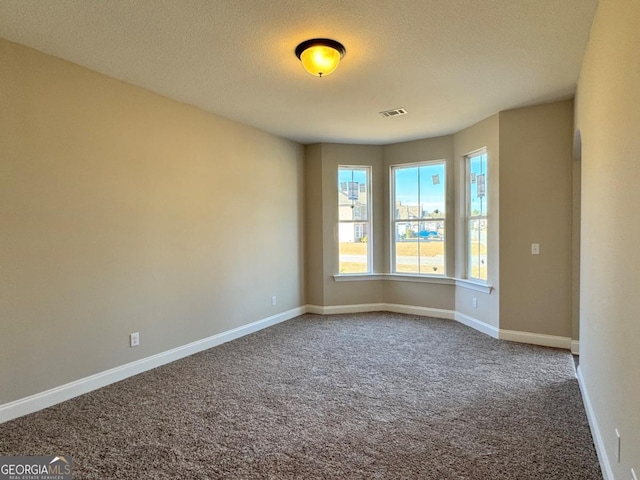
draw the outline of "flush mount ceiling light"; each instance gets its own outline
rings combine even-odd
[[[322,77],[331,74],[337,67],[341,59],[346,53],[345,47],[340,43],[334,40],[318,38],[305,41],[301,43],[296,47],[295,52],[296,56],[300,59],[302,64],[306,71],[315,76]]]

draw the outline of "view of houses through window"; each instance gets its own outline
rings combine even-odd
[[[401,273],[442,276],[446,275],[445,227],[446,221],[446,170],[444,161],[430,161],[392,166],[390,171],[391,213],[391,273]],[[338,196],[339,218],[338,240],[339,244],[339,274],[372,273],[371,225],[371,168],[367,166],[340,166],[338,170]],[[466,174],[466,213],[467,279],[487,282],[488,223],[487,218],[487,153],[484,149],[465,156]]]
[[[371,269],[370,251],[371,226],[370,197],[370,167],[339,166],[338,173],[339,243],[339,270],[340,274],[355,273],[370,273]]]
[[[487,253],[488,249],[487,238],[487,208],[488,204],[487,193],[487,152],[483,150],[466,156],[467,178],[466,187],[467,209],[467,275],[469,279],[487,281]]]
[[[391,168],[392,188],[392,203],[393,207],[392,222],[393,241],[392,258],[393,271],[397,273],[407,273],[437,275],[445,275],[445,227],[446,181],[444,160],[397,166]]]

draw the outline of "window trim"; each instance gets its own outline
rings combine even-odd
[[[389,190],[390,194],[388,199],[390,208],[389,215],[389,265],[390,271],[389,275],[396,276],[403,276],[419,278],[443,279],[448,278],[447,273],[447,247],[446,243],[447,233],[447,223],[448,213],[446,209],[448,188],[448,181],[447,162],[445,158],[422,161],[394,164],[389,166]],[[395,177],[395,173],[396,169],[416,167],[436,164],[443,165],[445,174],[444,183],[444,193],[445,217],[442,219],[445,227],[445,239],[443,240],[444,262],[444,274],[422,273],[398,272],[396,266],[396,256],[395,254],[396,238],[395,200],[396,200]],[[419,218],[418,222],[422,221]]]
[[[373,265],[373,231],[374,227],[373,222],[373,207],[372,202],[373,198],[372,191],[372,173],[373,169],[371,165],[359,165],[339,164],[336,172],[337,174],[336,185],[339,191],[340,186],[339,179],[340,170],[367,170],[366,176],[367,180],[366,188],[367,188],[367,221],[357,220],[340,220],[339,210],[340,206],[338,205],[336,211],[338,215],[337,226],[338,226],[337,243],[337,252],[336,264],[339,272],[335,275],[358,276],[372,275],[374,270]],[[367,264],[368,270],[365,272],[340,273],[340,238],[339,231],[341,223],[368,223],[367,250]]]

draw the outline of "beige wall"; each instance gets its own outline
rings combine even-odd
[[[203,112],[18,45],[0,40],[0,215],[1,235],[0,262],[0,386],[0,405],[144,357],[303,305],[304,300],[303,219],[303,150],[301,146]],[[128,334],[140,331],[141,347],[128,348]],[[278,295],[277,307],[271,307],[271,295]]]
[[[394,144],[383,146],[384,204],[384,211],[385,219],[391,218],[390,187],[390,166],[429,161],[444,160],[446,165],[446,175],[447,189],[446,210],[447,217],[445,227],[446,236],[445,247],[445,252],[453,252],[455,243],[455,234],[453,213],[454,205],[453,187],[454,183],[453,152],[453,136],[449,135]],[[385,238],[386,242],[385,249],[385,271],[390,272],[390,253],[392,234],[389,220],[385,224]],[[453,255],[447,255],[446,268],[447,276],[453,276],[454,266]]]
[[[450,285],[436,285],[404,281],[398,282],[389,280],[353,281],[336,282],[333,277],[338,271],[338,252],[337,229],[338,220],[337,195],[337,170],[339,165],[371,165],[372,173],[374,273],[389,273],[390,232],[389,227],[389,166],[428,160],[446,159],[449,171],[453,171],[452,162],[453,137],[449,136],[385,146],[374,146],[335,144],[322,144],[307,147],[307,234],[308,259],[309,271],[307,277],[308,300],[311,305],[330,306],[388,303],[453,310],[454,306],[454,288]],[[454,238],[452,232],[447,242],[447,247],[453,248]],[[310,265],[317,265],[320,258],[323,263],[322,272]],[[448,208],[452,211],[453,197],[448,200]],[[453,233],[453,218],[447,226]],[[317,241],[322,236],[322,246],[319,250]],[[453,183],[453,175],[449,174],[448,182]]]
[[[0,383],[0,404],[303,305],[333,306],[386,303],[455,311],[495,327],[551,335],[571,336],[572,288],[571,168],[572,102],[563,102],[499,113],[454,135],[384,146],[322,144],[303,147],[170,100],[4,40],[0,44],[2,159],[0,201],[3,243],[0,253],[0,313],[5,324],[0,342]],[[374,273],[389,273],[390,243],[389,166],[441,158],[447,161],[447,272],[450,277],[464,278],[465,246],[464,229],[464,155],[481,147],[488,147],[490,188],[489,283],[494,288],[490,295],[460,286],[390,280],[336,282],[333,277],[338,271],[337,169],[339,165],[372,165]],[[135,349],[128,348],[128,333],[139,330],[143,345]],[[535,259],[529,255],[529,243],[541,242],[542,254]],[[278,296],[277,307],[271,306],[271,295]],[[472,308],[472,298],[478,298],[478,308]],[[42,367],[54,365],[54,374]]]
[[[316,144],[305,147],[305,236],[306,242],[305,247],[306,301],[312,305],[324,305],[324,237],[326,230],[323,225],[324,215],[322,172],[322,145]]]
[[[640,476],[640,358],[638,345],[640,338],[640,297],[637,292],[640,281],[640,225],[638,209],[640,198],[640,31],[640,3],[636,0],[601,0],[594,21],[580,77],[576,101],[576,126],[582,137],[582,185],[581,274],[580,308],[581,358],[579,367],[611,470],[616,479],[630,478],[630,467]],[[621,434],[621,458],[618,464],[614,452],[616,427]]]
[[[572,164],[572,308],[572,316],[571,320],[572,326],[572,339],[579,340],[580,336],[579,321],[580,316],[579,312],[580,306],[580,251],[581,241],[580,237],[581,219],[581,145],[576,152],[575,141],[574,144],[574,158]]]
[[[447,216],[445,228],[446,232],[445,249],[447,256],[446,268],[448,276],[453,276],[454,266],[453,254],[455,243],[453,186],[454,182],[453,153],[453,136],[438,137],[394,144],[384,146],[382,150],[383,154],[384,208],[385,228],[384,232],[385,240],[384,262],[385,272],[390,272],[390,259],[392,232],[389,220],[391,216],[390,189],[390,166],[436,160],[445,160],[447,189],[446,210]],[[403,281],[386,280],[384,287],[384,303],[406,305],[451,310],[455,309],[455,293],[453,285],[444,285]]]
[[[382,254],[384,246],[384,240],[382,232],[383,219],[382,214],[383,209],[381,192],[382,188],[382,179],[381,170],[382,164],[381,147],[373,145],[346,145],[326,143],[319,146],[321,152],[322,176],[316,179],[322,181],[322,212],[323,274],[321,280],[324,293],[320,306],[350,305],[378,303],[382,300],[382,281],[350,282],[337,282],[332,278],[338,271],[338,165],[370,165],[372,169],[371,178],[372,182],[371,186],[373,218],[373,235],[369,244],[373,251],[373,272],[382,272]],[[316,255],[319,253],[309,250],[308,255]],[[311,243],[316,239],[310,239]]]
[[[308,277],[310,299],[321,298],[323,307],[369,303],[384,303],[449,310],[500,329],[566,337],[572,337],[572,312],[574,230],[572,226],[573,172],[572,149],[573,101],[563,101],[544,105],[501,112],[453,135],[376,147],[353,145],[323,144],[307,148],[307,180],[307,196],[309,217],[306,222],[316,230],[312,243],[322,229],[322,252],[314,246],[308,253],[316,258],[307,262],[316,264],[322,256],[323,276]],[[463,286],[444,285],[387,279],[383,281],[335,282],[333,278],[337,271],[337,220],[336,173],[339,164],[373,165],[374,187],[375,273],[390,273],[390,236],[389,169],[391,165],[443,159],[447,162],[447,272],[449,277],[465,278],[466,247],[465,232],[465,155],[485,147],[489,157],[489,278],[490,294]],[[541,255],[535,257],[530,254],[530,243],[541,243]],[[322,181],[322,202],[316,199],[319,181]],[[477,307],[473,307],[473,298],[477,298]]]
[[[500,133],[500,325],[502,329],[569,337],[572,333],[572,189],[573,101],[565,101],[499,113]],[[540,243],[540,255],[531,255],[531,243]]]
[[[466,201],[465,197],[466,167],[465,155],[486,147],[488,163],[488,227],[488,275],[487,284],[493,288],[490,294],[458,286],[455,293],[455,308],[457,312],[495,327],[500,327],[499,303],[500,287],[499,208],[500,193],[499,189],[500,169],[499,130],[499,116],[496,114],[454,135],[454,156],[456,195],[455,227],[458,232],[466,232]],[[456,235],[455,248],[455,277],[466,278],[466,238],[464,234]],[[477,298],[477,307],[473,307],[473,298]]]

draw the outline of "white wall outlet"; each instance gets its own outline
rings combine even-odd
[[[615,429],[615,446],[614,444],[615,456],[615,457],[619,464],[620,462],[621,442],[621,438],[618,429]]]
[[[473,308],[477,308],[478,306],[478,302],[477,298],[474,297],[472,300],[472,302]]]
[[[271,302],[272,306],[275,306],[277,303],[277,298],[275,295],[271,297]]]
[[[130,347],[134,347],[139,346],[140,342],[139,333],[140,332],[130,333]]]
[[[540,253],[540,245],[537,243],[532,243],[531,246],[531,254],[534,255],[539,255]]]
[[[634,469],[632,467],[631,472],[631,480],[638,480],[638,478],[636,474]]]

